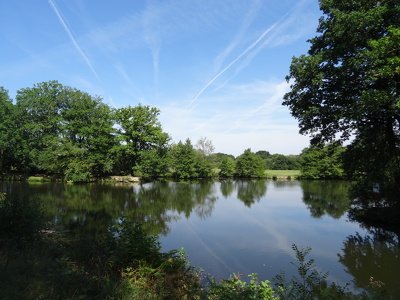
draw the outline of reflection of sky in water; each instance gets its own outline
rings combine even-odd
[[[292,248],[292,244],[296,244],[299,248],[308,246],[313,248],[307,259],[314,258],[317,266],[323,272],[329,271],[329,279],[341,284],[351,281],[352,277],[344,272],[344,266],[338,262],[338,253],[342,253],[343,243],[347,236],[352,235],[359,231],[362,236],[364,231],[355,223],[346,222],[346,215],[336,220],[326,215],[319,219],[315,219],[310,216],[310,212],[302,200],[303,194],[299,181],[285,182],[278,182],[268,181],[266,193],[259,201],[252,204],[250,208],[236,198],[237,190],[233,191],[228,197],[224,197],[219,191],[219,186],[215,189],[218,197],[211,215],[204,220],[192,213],[189,219],[183,218],[176,222],[170,224],[171,230],[169,236],[160,238],[164,251],[184,247],[192,265],[202,267],[206,273],[215,275],[219,278],[226,278],[233,272],[247,275],[251,273],[258,273],[260,279],[271,279],[281,271],[285,271],[288,279],[297,271],[289,262],[295,262],[295,254]]]

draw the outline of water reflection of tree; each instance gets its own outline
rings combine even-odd
[[[205,181],[195,187],[195,205],[194,209],[196,213],[200,218],[205,219],[206,217],[210,217],[214,208],[214,204],[218,198],[215,196],[216,192],[215,187],[215,183],[211,181]]]
[[[220,185],[220,189],[222,194],[225,198],[229,197],[234,191],[235,189],[235,185],[233,181],[231,180],[223,180],[225,181],[221,181]]]
[[[97,228],[101,231],[121,217],[125,217],[128,221],[140,223],[146,232],[152,234],[167,234],[169,230],[168,224],[179,219],[182,215],[188,219],[194,210],[200,218],[205,218],[211,215],[216,200],[213,181],[195,183],[173,183],[159,182],[140,185],[135,187],[130,185],[120,186],[105,184],[47,184],[33,185],[32,189],[36,190],[45,204],[48,211],[54,215],[54,220],[61,226],[69,228],[80,228],[87,227],[88,231],[94,233],[89,227]]]
[[[256,202],[256,201],[259,202],[262,197],[266,194],[267,187],[266,186],[266,181],[260,180],[250,180],[246,181],[242,180],[244,181],[236,181],[237,194],[237,198],[241,200],[247,207],[252,207],[250,206]]]
[[[279,188],[277,189],[284,188],[292,188],[298,186],[299,182],[296,180],[297,181],[285,180],[276,180],[272,181],[274,188]]]
[[[167,234],[169,231],[168,225],[171,221],[178,220],[182,214],[188,219],[194,210],[198,216],[203,219],[211,215],[216,200],[213,182],[207,181],[196,183],[154,183],[143,185],[134,192],[134,199],[137,209],[129,213],[136,216],[131,219],[137,219],[140,215],[146,217],[145,227],[151,221],[165,225],[159,228],[157,234]]]
[[[399,239],[397,235],[380,229],[380,234],[370,235],[363,237],[358,234],[350,236],[344,241],[343,255],[339,255],[339,260],[346,268],[346,272],[353,276],[356,287],[366,289],[373,287],[385,291],[384,299],[397,299],[400,294],[400,286],[397,279],[400,278],[400,258]]]
[[[307,206],[313,218],[319,218],[326,214],[336,219],[340,218],[350,207],[350,198],[348,197],[347,190],[348,185],[344,182],[338,181],[301,181],[301,185],[303,192],[303,201]]]

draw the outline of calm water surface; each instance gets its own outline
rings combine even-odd
[[[345,182],[331,181],[275,181],[253,180],[249,181],[209,181],[193,183],[174,183],[156,182],[137,185],[41,183],[37,184],[15,183],[3,183],[3,190],[9,192],[20,189],[26,189],[40,197],[51,214],[55,223],[66,227],[78,224],[90,227],[95,235],[97,228],[103,228],[123,215],[127,220],[141,222],[147,232],[159,235],[163,251],[184,248],[192,265],[200,267],[208,274],[221,278],[226,278],[233,273],[245,274],[258,273],[260,279],[271,279],[283,269],[289,279],[297,271],[291,263],[296,261],[292,245],[313,248],[308,258],[314,258],[318,269],[324,272],[329,271],[329,279],[341,284],[354,282],[357,287],[366,287],[371,276],[382,281],[393,291],[394,295],[398,292],[397,279],[400,275],[400,261],[398,237],[390,232],[377,231],[375,235],[353,222],[348,222],[346,213],[349,206]]]

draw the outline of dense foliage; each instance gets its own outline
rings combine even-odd
[[[141,171],[142,175],[149,176],[164,174],[166,171],[165,165],[162,161],[166,154],[165,150],[170,139],[168,135],[162,131],[162,127],[157,118],[159,114],[159,110],[148,106],[139,105],[135,107],[129,106],[125,108],[116,109],[114,113],[116,122],[118,129],[119,138],[120,143],[115,146],[114,151],[123,162],[120,167],[121,171],[129,174],[133,170]],[[152,169],[158,171],[155,175],[152,171]]]
[[[301,164],[300,159],[300,155],[289,155],[275,154],[271,154],[267,151],[263,150],[261,150],[254,153],[264,159],[266,163],[268,169],[275,170],[299,170]]]
[[[263,177],[266,169],[266,165],[264,160],[259,156],[252,152],[251,153],[251,149],[246,149],[243,154],[239,156],[236,160],[236,164],[235,173],[240,177]]]
[[[64,85],[56,81],[37,83],[32,88],[23,88],[17,91],[15,102],[8,96],[8,91],[0,87],[0,176],[31,175],[38,174],[56,177],[63,180],[77,182],[87,182],[97,178],[112,175],[132,175],[144,178],[153,178],[168,177],[180,179],[220,177],[264,177],[266,168],[278,170],[291,170],[300,168],[300,155],[271,154],[267,151],[252,152],[248,149],[238,157],[222,153],[214,153],[214,147],[211,140],[202,137],[193,145],[189,137],[185,142],[171,143],[171,138],[168,133],[164,132],[158,118],[160,111],[154,107],[139,105],[115,109],[103,102],[101,98]]]
[[[131,173],[141,166],[141,172],[146,173],[149,165],[157,163],[160,167],[156,170],[161,172],[162,164],[158,164],[162,157],[170,137],[162,129],[157,120],[158,110],[146,106],[128,107],[115,110],[103,103],[101,98],[93,97],[86,93],[63,85],[54,80],[37,84],[30,88],[20,89],[17,93],[15,104],[9,99],[7,91],[2,88],[0,92],[0,113],[2,117],[0,123],[1,142],[0,147],[0,174],[16,173],[58,175],[66,180],[77,181],[88,181],[93,177],[111,174]]]
[[[342,141],[351,140],[350,144],[347,148],[344,168],[348,175],[357,180],[359,184],[353,191],[353,196],[358,200],[353,204],[362,209],[377,205],[392,206],[399,205],[400,183],[400,59],[400,6],[398,0],[372,1],[368,0],[344,1],[320,0],[320,7],[324,15],[320,20],[317,30],[319,35],[309,41],[311,45],[308,54],[293,58],[290,68],[290,75],[286,78],[291,84],[291,91],[285,95],[284,105],[289,107],[293,116],[299,120],[300,132],[311,135],[315,144],[338,140]],[[372,183],[380,183],[380,197],[371,202],[372,192]]]
[[[219,164],[220,171],[219,175],[222,177],[232,177],[235,173],[235,167],[236,169],[235,161],[234,159],[228,156],[226,156],[222,158]]]
[[[303,149],[301,156],[301,165],[300,169],[301,173],[301,177],[304,179],[339,179],[343,178],[344,174],[343,165],[343,156],[345,149],[340,144],[334,143],[326,146],[316,145],[318,146],[311,146],[307,148]]]

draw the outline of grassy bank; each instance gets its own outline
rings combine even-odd
[[[266,170],[265,173],[267,177],[267,178],[276,179],[293,179],[297,178],[300,174],[300,170]]]

